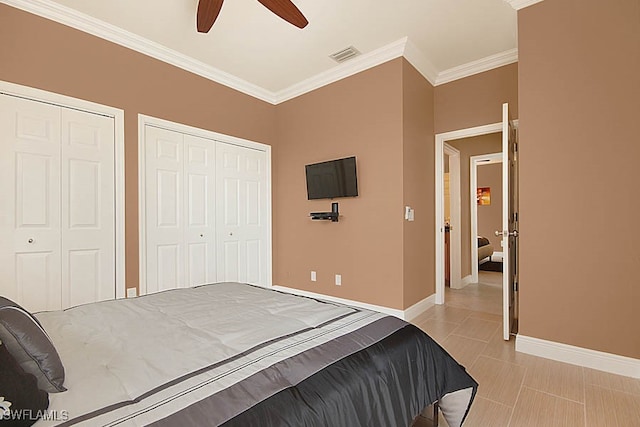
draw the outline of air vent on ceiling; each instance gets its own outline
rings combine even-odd
[[[360,54],[360,53],[357,49],[352,46],[346,48],[331,55],[329,55],[332,59],[339,63],[341,63],[350,59]]]

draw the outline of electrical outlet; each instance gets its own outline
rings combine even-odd
[[[317,282],[317,278],[316,271],[311,271],[311,281],[315,282],[316,280]]]
[[[341,276],[340,274],[336,274],[335,277],[335,283],[337,286],[341,286]]]
[[[127,298],[133,298],[137,296],[137,288],[127,288],[126,295]]]

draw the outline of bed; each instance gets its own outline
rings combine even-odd
[[[39,353],[20,363],[28,372],[36,359],[39,389],[50,387],[47,416],[37,422],[36,426],[237,426],[408,426],[425,407],[437,403],[450,426],[461,426],[475,395],[478,385],[453,358],[427,335],[411,324],[380,313],[238,283],[219,283],[192,288],[166,291],[137,298],[88,304],[61,311],[39,313],[34,316],[21,311],[22,328],[26,328],[27,316],[32,316],[35,330],[7,335],[7,329],[16,324],[20,307],[8,300],[0,301],[0,336],[10,348],[12,337],[36,335],[39,326],[53,348],[48,348],[44,338],[40,348],[31,341],[27,350]]]
[[[494,247],[491,245],[489,240],[485,237],[478,236],[478,261],[479,263],[487,257],[490,261],[494,251]]]

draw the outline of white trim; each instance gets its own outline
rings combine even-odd
[[[146,208],[145,204],[146,178],[146,172],[144,154],[146,135],[146,126],[152,126],[185,134],[265,152],[266,156],[267,180],[266,186],[267,200],[266,214],[268,242],[267,260],[267,286],[272,287],[272,261],[273,257],[272,250],[272,205],[271,146],[265,144],[182,124],[138,113],[138,192],[139,220],[139,265],[140,295],[146,295],[146,247],[145,243],[146,229]]]
[[[478,245],[477,238],[478,232],[477,209],[476,196],[478,167],[489,164],[502,163],[502,153],[484,154],[470,157],[470,202],[471,238],[471,261],[472,273],[471,275],[474,283],[478,283]]]
[[[502,262],[504,259],[504,253],[501,251],[494,251],[493,255],[491,256],[491,260],[495,262],[499,262],[497,261],[498,259]]]
[[[399,318],[408,321],[414,319],[428,309],[434,304],[435,296],[433,294],[405,310],[400,310],[353,300],[337,297],[322,294],[283,286],[278,285],[274,285],[272,289],[292,294],[316,299],[323,300],[360,308],[379,312]]]
[[[406,37],[332,68],[277,92],[271,91],[153,41],[96,18],[50,0],[0,0],[8,5],[62,24],[136,51],[266,102],[275,105],[399,57],[403,56],[434,86],[500,67],[517,61],[517,49],[513,49],[456,67],[439,72],[425,55]],[[542,0],[504,0],[515,2],[522,1],[529,2]]]
[[[468,275],[461,279],[461,288],[465,287],[473,283],[477,283],[477,280],[474,280],[472,276],[473,275]]]
[[[440,72],[436,80],[436,86],[484,72],[517,62],[518,60],[518,48],[509,50],[458,66]]]
[[[544,1],[542,0],[503,0],[512,6],[515,10],[520,10],[527,7],[538,3]]]
[[[51,92],[20,85],[0,80],[0,93],[52,104],[64,107],[106,116],[114,118],[114,131],[115,145],[114,149],[115,209],[115,292],[116,298],[124,298],[126,294],[125,269],[125,179],[124,164],[125,160],[124,149],[125,144],[124,121],[124,111],[116,108]]]
[[[374,67],[393,59],[403,56],[408,39],[409,38],[405,37],[401,39],[368,53],[361,55],[321,73],[302,81],[276,93],[274,103],[278,104],[332,83]]]
[[[191,126],[154,117],[142,114],[138,114],[138,121],[144,124],[168,130],[203,138],[217,141],[266,152],[271,152],[271,146],[266,144],[248,140],[241,138]]]
[[[435,305],[435,294],[433,294],[420,301],[415,304],[404,310],[402,319],[407,321],[411,321],[419,316],[430,308]]]
[[[435,154],[435,197],[437,201],[441,199],[441,204],[438,206],[436,201],[435,223],[435,277],[436,299],[436,304],[444,304],[444,289],[445,285],[444,258],[444,241],[445,237],[444,222],[444,141],[439,144],[436,135]]]
[[[133,50],[185,70],[264,101],[275,104],[274,93],[188,56],[126,30],[50,0],[2,0],[2,2],[11,6],[57,22]]]
[[[640,359],[636,359],[609,353],[574,346],[556,342],[525,336],[518,334],[516,337],[516,351],[562,362],[634,378],[640,378]]]
[[[449,183],[450,197],[450,225],[451,229],[449,234],[450,242],[450,288],[457,289],[463,287],[462,281],[461,264],[461,247],[462,241],[460,232],[462,228],[461,213],[461,160],[460,151],[453,147],[445,143],[444,146],[444,154],[449,155],[449,173],[450,179]],[[444,219],[439,223],[444,224]],[[444,232],[443,234],[443,243],[444,241]],[[439,175],[443,176],[444,172]]]
[[[115,222],[116,241],[115,245],[116,249],[116,298],[126,298],[126,262],[125,245],[126,239],[125,222],[125,129],[124,110],[114,109],[117,113],[114,117],[115,125],[115,188],[116,217]]]
[[[411,64],[434,86],[437,80],[439,74],[436,68],[426,56],[417,47],[411,40],[407,39],[404,52],[405,59]]]
[[[444,265],[444,231],[443,227],[444,215],[443,172],[444,174],[444,148],[445,142],[453,140],[499,132],[502,130],[502,123],[491,124],[438,134],[435,135],[435,171],[436,175],[435,180],[435,209],[436,213],[435,224],[435,253],[436,263],[435,270],[436,292],[436,304],[445,304]]]
[[[146,262],[147,257],[146,244],[146,205],[144,196],[146,193],[146,171],[145,152],[146,130],[144,116],[139,114],[138,117],[138,208],[138,227],[139,237],[138,252],[139,260],[138,264],[139,268],[139,276],[138,295],[147,295]]]

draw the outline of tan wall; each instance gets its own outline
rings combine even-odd
[[[138,191],[137,114],[141,113],[189,125],[272,145],[275,141],[275,106],[266,103],[162,62],[87,34],[7,6],[0,3],[0,79],[123,109],[125,113],[126,282],[128,288],[138,285]],[[275,148],[271,155],[278,155]]]
[[[502,163],[495,163],[484,165],[477,167],[477,179],[478,187],[489,187],[491,192],[491,205],[478,206],[477,215],[478,235],[483,236],[488,238],[493,246],[495,252],[502,252],[501,241],[501,237],[495,236],[495,230],[502,230]]]
[[[460,187],[461,209],[461,273],[463,278],[471,274],[471,236],[470,201],[470,156],[500,152],[502,147],[501,136],[500,132],[491,134],[451,141],[447,143],[460,151]]]
[[[279,235],[275,243],[274,284],[282,285],[399,309],[403,309],[403,204],[402,91],[403,59],[397,59],[308,93],[279,105],[277,111],[278,139],[278,166],[274,172],[279,189],[274,201],[278,211],[275,223]],[[304,165],[352,155],[357,156],[359,197],[338,199],[341,215],[339,223],[309,220],[309,212],[331,210],[331,200],[307,200]],[[334,274],[342,274],[342,287],[334,284]],[[317,271],[317,282],[310,282],[311,270]]]
[[[640,263],[640,229],[637,224],[640,201],[638,196],[640,145],[640,2],[633,0],[606,2],[599,0],[553,0],[540,3],[519,11],[520,151],[520,241],[521,249],[520,278],[520,334],[640,359],[640,281],[637,276]]]
[[[404,59],[403,64],[403,115],[403,193],[404,205],[415,209],[415,218],[413,222],[404,221],[403,232],[404,282],[404,309],[435,293],[435,249],[434,245],[435,235],[434,226],[435,220],[434,197],[435,175],[433,171],[435,161],[433,116],[433,86]]]
[[[428,230],[433,221],[433,158],[433,127],[442,131],[499,121],[500,104],[503,99],[518,99],[513,84],[518,66],[508,66],[432,89],[403,59],[398,59],[277,106],[273,106],[161,62],[89,35],[0,4],[0,53],[3,57],[0,79],[117,107],[125,110],[126,234],[127,286],[136,286],[138,282],[137,114],[141,113],[273,145],[274,269],[275,283],[402,309],[433,292],[433,277],[426,272],[433,257],[433,239]],[[361,197],[340,200],[343,217],[338,224],[310,222],[308,212],[329,209],[329,201],[307,201],[304,186],[304,163],[357,154]],[[402,214],[405,203],[416,207],[416,223],[404,224]],[[308,278],[310,269],[318,271],[318,282],[311,285]],[[335,273],[343,275],[343,287],[332,285]],[[425,147],[419,142],[425,132],[430,135]],[[422,250],[424,263],[419,263],[417,256]],[[426,163],[419,162],[423,153],[428,157]],[[418,189],[426,182],[424,196]],[[305,255],[314,252],[317,258]]]
[[[502,104],[506,102],[510,104],[512,118],[518,118],[518,64],[515,63],[435,87],[435,133],[440,133],[500,122],[502,118]]]

